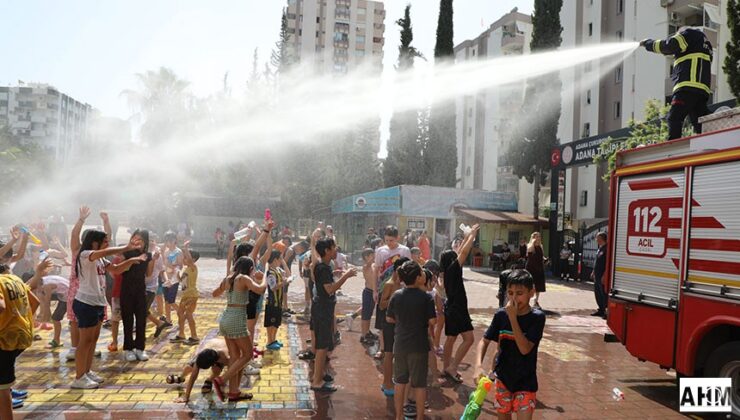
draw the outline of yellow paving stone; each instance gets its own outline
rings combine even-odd
[[[252,401],[274,401],[274,397],[273,394],[253,394],[253,398]]]
[[[292,386],[282,386],[280,389],[281,393],[295,393],[296,391],[296,387]]]
[[[122,394],[110,394],[105,397],[104,401],[113,402],[120,402],[129,401],[129,400],[131,396],[130,394],[126,394],[120,393]]]
[[[79,400],[82,395],[78,394],[59,394],[52,400],[55,402],[71,402]]]
[[[54,400],[60,394],[50,393],[48,391],[43,393],[30,393],[26,399],[27,402],[45,402]]]
[[[161,393],[159,394],[155,394],[152,400],[153,401],[171,401],[178,397],[177,396],[176,394],[171,394]]]
[[[107,401],[111,394],[85,394],[87,395],[82,395],[79,400],[81,402],[98,402]]]
[[[275,400],[278,401],[292,401],[295,399],[295,395],[293,394],[276,394],[275,396]]]
[[[272,394],[281,392],[279,387],[260,387],[260,392],[263,393],[272,393]]]
[[[154,374],[149,374],[139,373],[132,375],[131,379],[138,380],[150,380],[155,378],[155,376]]]
[[[156,395],[157,394],[150,393],[146,394],[140,393],[139,394],[131,395],[130,401],[142,402],[149,401],[153,401],[153,400]]]

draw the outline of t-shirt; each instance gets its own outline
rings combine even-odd
[[[66,301],[69,287],[69,279],[61,276],[55,275],[49,275],[42,278],[43,285],[56,285],[56,288],[53,293],[57,295],[57,298],[61,301]]]
[[[267,276],[266,282],[268,286],[268,305],[274,307],[278,307],[278,308],[282,306],[283,292],[282,287],[278,288],[277,285],[283,282],[284,274],[282,268],[272,268],[268,271]]]
[[[430,350],[428,330],[428,321],[436,317],[433,298],[421,289],[415,288],[403,288],[393,293],[386,311],[386,316],[396,320],[393,352],[397,354],[418,353],[425,353]]]
[[[429,260],[431,256],[430,243],[428,238],[426,237],[421,237],[418,242],[418,246],[421,251],[422,258],[425,260]]]
[[[183,298],[190,298],[199,296],[199,292],[197,288],[197,284],[198,272],[197,266],[187,266],[183,271],[181,279],[182,288],[183,292],[181,296]]]
[[[93,250],[87,250],[81,252],[79,256],[80,267],[78,275],[79,283],[79,287],[75,299],[83,303],[93,306],[101,306],[105,307],[107,303],[105,295],[105,278],[106,266],[110,263],[102,257],[93,261],[88,260]]]
[[[146,254],[146,260],[135,264],[131,265],[128,270],[122,273],[123,282],[122,287],[125,292],[141,293],[142,290],[145,290],[145,280],[149,262],[152,258],[152,254],[148,252]],[[143,253],[139,250],[133,250],[123,254],[126,259],[138,257]]]
[[[336,295],[327,293],[324,285],[334,283],[334,279],[331,266],[320,261],[315,267],[314,272],[315,291],[314,298],[314,303],[323,304],[332,304],[336,303]]]
[[[510,320],[504,308],[500,308],[495,314],[490,325],[484,334],[484,338],[498,343],[499,349],[495,362],[495,371],[497,378],[501,380],[511,393],[523,391],[534,392],[538,390],[536,371],[538,346],[543,334],[546,316],[542,311],[535,309],[528,313],[517,317],[520,328],[528,340],[534,344],[533,349],[526,355],[521,354],[515,341]]]
[[[343,270],[346,264],[346,255],[342,253],[337,253],[336,257],[334,261],[335,263],[336,269],[341,270]]]
[[[379,274],[377,281],[376,290],[381,291],[381,284],[388,280],[392,274],[393,263],[401,257],[405,257],[411,259],[411,256],[409,248],[403,245],[399,245],[394,249],[390,249],[386,244],[384,246],[377,248],[375,254],[375,266],[379,268]]]
[[[148,276],[145,281],[146,285],[146,292],[156,292],[158,285],[159,277],[162,271],[164,271],[165,267],[163,259],[161,257],[155,260],[153,270],[151,276]]]
[[[166,261],[165,266],[167,274],[168,281],[166,285],[164,285],[168,287],[178,283],[179,281],[177,274],[177,272],[183,267],[177,263],[178,258],[183,252],[177,247],[172,250],[166,249],[164,253]]]
[[[455,259],[451,265],[445,270],[444,277],[444,282],[445,292],[447,299],[445,306],[445,311],[460,311],[464,310],[467,314],[468,309],[468,305],[466,292],[463,280],[463,270],[459,263],[459,260]]]
[[[15,350],[21,350],[30,347],[33,342],[33,317],[29,300],[30,288],[17,276],[10,274],[2,274],[0,277],[0,291],[6,307],[4,311],[0,312],[0,350],[8,351]],[[8,368],[4,366],[3,369]]]

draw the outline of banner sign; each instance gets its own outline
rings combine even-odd
[[[357,194],[332,202],[332,214],[357,212],[366,213],[400,213],[400,187],[392,187],[390,188],[382,189],[361,194]]]
[[[611,132],[603,135],[596,136],[559,145],[552,150],[551,155],[551,164],[553,169],[562,169],[568,167],[593,164],[594,157],[602,154],[600,148],[602,143],[606,142],[610,137],[615,140],[609,147],[610,152],[616,149],[624,140],[629,133],[628,129],[623,129],[615,132]]]

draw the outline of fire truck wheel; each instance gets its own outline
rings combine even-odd
[[[740,389],[740,342],[730,342],[719,347],[711,353],[704,369],[704,377],[728,377],[732,378],[732,387],[733,391],[731,400],[733,413],[740,415],[740,395],[736,390]]]

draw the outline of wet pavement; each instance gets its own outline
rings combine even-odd
[[[97,345],[103,356],[94,361],[93,368],[104,377],[105,383],[98,390],[74,390],[69,388],[75,364],[65,360],[69,336],[65,326],[62,337],[66,347],[53,351],[44,347],[50,338],[50,332],[40,331],[43,340],[37,342],[18,359],[16,388],[27,389],[30,394],[24,407],[16,411],[16,418],[40,419],[205,418],[248,418],[263,419],[302,418],[329,419],[383,419],[393,417],[393,401],[380,392],[382,377],[378,363],[372,357],[376,349],[359,344],[359,320],[348,331],[346,323],[340,325],[342,343],[332,355],[338,391],[330,396],[309,392],[308,378],[313,364],[298,360],[297,355],[309,334],[307,323],[298,316],[279,329],[279,339],[287,345],[278,352],[265,353],[261,376],[242,385],[255,395],[253,401],[225,404],[199,393],[201,379],[197,382],[189,405],[173,403],[182,391],[181,386],[165,384],[167,374],[179,373],[199,347],[168,343],[176,335],[177,326],[157,339],[152,338],[153,326],[149,326],[147,344],[151,359],[147,362],[123,362],[121,353],[108,353],[110,332],[104,329]],[[678,390],[675,377],[652,364],[637,361],[618,343],[605,343],[602,336],[609,331],[602,319],[589,316],[593,306],[593,293],[590,286],[552,281],[541,301],[548,314],[544,337],[539,346],[538,365],[539,389],[536,418],[684,418],[677,410]],[[458,419],[473,389],[472,365],[475,343],[461,366],[464,382],[460,385],[437,381],[429,389],[430,408],[425,412],[427,419]],[[224,306],[223,300],[205,297],[223,277],[225,262],[204,258],[199,263],[201,297],[196,319],[199,337],[216,338],[218,317]],[[477,343],[491,319],[496,303],[496,278],[465,270]],[[347,282],[339,299],[338,316],[350,312],[359,306],[363,280],[358,277]],[[292,308],[303,309],[303,284],[298,280],[292,287],[289,294]],[[489,395],[480,418],[495,418],[492,399]],[[614,401],[611,393],[615,386],[625,393],[624,401]],[[490,366],[493,355],[490,349],[483,366]],[[258,333],[259,348],[264,346],[264,334]]]

